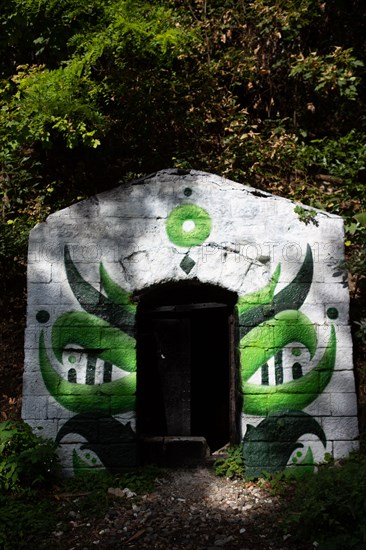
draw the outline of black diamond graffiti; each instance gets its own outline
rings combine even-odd
[[[180,264],[181,269],[188,275],[191,271],[195,265],[196,263],[192,258],[187,255],[186,255],[183,259]]]

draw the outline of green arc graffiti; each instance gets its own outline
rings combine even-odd
[[[282,311],[287,310],[299,310],[306,298],[311,287],[313,275],[313,260],[311,248],[307,245],[306,254],[302,265],[293,280],[279,292],[274,296],[274,292],[279,279],[280,271],[280,264],[276,269],[268,285],[260,291],[239,298],[238,307],[240,326],[240,337],[242,338],[255,327],[265,320],[273,317]]]
[[[312,357],[315,352],[317,344],[317,338],[315,329],[309,318],[299,311],[293,310],[280,312],[276,318],[261,324],[250,331],[241,341],[241,354],[242,376],[244,382],[247,382],[250,377],[271,357],[278,351],[291,342],[299,342],[305,345],[309,351]]]
[[[331,326],[331,333],[328,344],[322,357],[317,366],[308,373],[299,379],[276,386],[267,386],[244,383],[244,412],[247,414],[267,416],[269,412],[276,412],[286,409],[296,408],[303,409],[316,399],[320,393],[322,393],[330,381],[334,370],[336,355],[336,338],[334,326]],[[257,364],[257,369],[261,366]]]
[[[298,440],[303,434],[311,434],[318,437],[325,448],[326,444],[326,437],[323,429],[312,416],[302,411],[290,409],[291,410],[283,410],[279,413],[270,413],[258,426],[248,425],[247,432],[244,439],[244,456],[246,467],[246,474],[250,477],[257,477],[261,475],[263,469],[272,473],[279,471],[285,468],[291,455],[296,449],[303,448],[304,444]],[[313,455],[311,449],[306,452],[307,471],[313,471]],[[258,456],[261,456],[261,464],[258,464]],[[291,470],[292,476],[294,473],[294,467]],[[299,464],[301,470],[304,467]],[[292,466],[296,466],[293,462]]]
[[[41,374],[48,391],[62,406],[76,413],[85,413],[90,412],[108,414],[116,414],[135,409],[136,377],[136,342],[134,336],[134,325],[136,306],[130,302],[131,295],[114,282],[101,263],[100,268],[101,283],[107,297],[102,294],[86,281],[82,277],[73,262],[68,248],[66,245],[64,262],[68,281],[76,298],[85,311],[75,311],[67,312],[59,316],[52,328],[51,342],[53,352],[58,361],[62,364],[63,354],[69,346],[81,346],[80,352],[92,357],[95,365],[96,358],[103,360],[110,370],[112,365],[131,373],[115,381],[105,381],[101,384],[88,383],[82,384],[63,378],[52,366],[45,344],[44,331],[41,332],[39,342],[39,358]]]
[[[65,379],[54,369],[48,356],[45,344],[43,330],[40,335],[39,348],[39,357],[40,367],[43,379],[46,386],[51,395],[55,397],[60,404],[69,410],[76,413],[95,412],[109,414],[116,414],[128,411],[134,409],[135,403],[136,381],[136,374],[132,373],[120,379],[110,382],[101,384],[91,385],[71,383]]]
[[[278,283],[281,272],[281,266],[282,265],[278,264],[269,282],[266,286],[259,290],[249,294],[242,296],[238,297],[237,309],[240,320],[244,322],[248,320],[244,315],[247,311],[251,311],[259,305],[262,306],[268,304],[272,301],[276,287]]]
[[[120,368],[129,372],[136,372],[136,343],[135,339],[117,328],[112,326],[107,322],[103,320],[84,312],[77,311],[75,312],[67,312],[61,315],[56,321],[53,326],[52,333],[52,347],[57,359],[62,363],[62,355],[67,345],[72,344],[78,345],[87,350],[95,350],[100,358],[113,364]]]

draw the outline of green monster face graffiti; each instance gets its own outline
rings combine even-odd
[[[302,410],[318,397],[330,381],[335,364],[336,346],[335,330],[332,325],[327,346],[317,365],[303,376],[299,345],[308,351],[310,358],[314,358],[317,347],[317,337],[313,322],[299,310],[308,294],[313,279],[313,264],[311,250],[308,246],[304,262],[294,280],[275,295],[275,291],[280,277],[281,265],[277,267],[269,283],[261,290],[239,298],[237,306],[239,320],[241,365],[244,397],[243,411],[247,414],[266,417],[257,427],[249,426],[244,439],[244,453],[249,475],[259,475],[258,457],[267,455],[266,471],[275,471],[285,467],[292,453],[303,445],[296,440],[305,433],[315,434],[325,446],[325,434],[316,421]],[[131,296],[114,281],[100,263],[100,279],[105,295],[85,281],[74,264],[66,246],[64,261],[68,282],[83,311],[71,311],[61,314],[52,325],[51,345],[54,358],[60,366],[67,357],[69,371],[67,379],[53,366],[42,329],[39,338],[39,360],[42,377],[49,392],[61,405],[77,414],[63,425],[58,435],[58,441],[71,432],[80,434],[90,442],[86,447],[96,452],[104,465],[114,470],[117,464],[122,464],[127,441],[130,445],[134,435],[129,424],[125,426],[111,416],[135,409],[136,377],[136,361],[134,329],[136,307],[131,302]],[[211,221],[207,211],[195,205],[182,205],[173,210],[167,220],[166,229],[171,242],[182,247],[197,246],[206,240],[211,230]],[[100,441],[95,441],[95,433],[99,433],[100,422],[114,433],[118,441],[118,457],[110,455]],[[282,350],[291,343],[296,344],[292,381],[283,383]],[[87,354],[86,383],[80,383],[73,351]],[[103,383],[95,384],[95,368],[97,360],[104,363]],[[276,372],[276,385],[269,385],[268,375],[269,367],[268,362],[274,358]],[[49,322],[49,313],[43,310],[37,313],[37,321],[42,324]],[[311,468],[313,459],[310,447],[306,452],[304,462]],[[113,368],[122,369],[124,376],[112,381]],[[262,383],[251,384],[250,380],[257,371],[261,373]],[[280,430],[278,438],[281,443],[272,440],[276,430]],[[336,318],[336,309],[331,307],[330,318]],[[74,465],[80,464],[80,458],[74,454]]]

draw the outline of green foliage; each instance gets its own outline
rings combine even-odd
[[[291,489],[299,479],[303,479],[305,477],[309,475],[314,475],[307,472],[308,471],[301,472],[302,468],[297,468],[296,475],[293,475],[294,471],[292,468],[288,468],[282,471],[274,473],[266,472],[262,472],[262,476],[257,481],[258,485],[263,488],[269,492],[273,495],[284,495],[288,494]]]
[[[311,223],[312,224],[316,226],[320,225],[316,219],[317,212],[314,210],[310,209],[306,209],[300,206],[296,206],[294,210],[295,213],[298,214],[299,220],[307,225]]]
[[[82,1],[10,0],[0,11],[0,19],[11,42],[11,55],[6,41],[0,43],[0,50],[9,61],[0,65],[0,149],[8,151],[3,167],[4,219],[30,218],[33,223],[45,217],[50,208],[57,209],[85,194],[111,186],[124,178],[128,172],[140,174],[174,164],[217,172],[295,198],[321,200],[321,190],[313,187],[313,174],[322,171],[346,179],[347,186],[354,187],[364,164],[364,121],[358,116],[364,101],[363,57],[362,40],[364,25],[357,2],[350,2],[346,10],[311,0],[276,3],[266,0],[243,3],[225,1],[180,3],[175,0],[161,0],[157,2],[106,0]],[[348,28],[352,20],[352,35],[342,34],[341,26]],[[39,205],[38,220],[30,211]]]
[[[39,494],[29,497],[22,496],[22,498],[13,496],[0,495],[0,547],[4,550],[8,550],[43,547],[44,541],[49,539],[50,535],[56,528],[57,519],[56,512],[56,506],[51,500]]]
[[[290,74],[291,77],[300,76],[306,81],[313,81],[314,91],[323,94],[328,95],[336,92],[350,100],[356,100],[358,96],[358,92],[357,88],[361,81],[360,77],[355,75],[360,68],[364,66],[364,63],[353,55],[352,49],[343,49],[342,47],[336,46],[332,52],[323,56],[313,51],[306,57],[301,53],[293,62]]]
[[[236,446],[232,446],[227,449],[227,457],[223,458],[218,458],[214,464],[214,468],[216,475],[223,477],[243,479],[245,474],[245,469],[243,455],[243,445],[238,445]]]
[[[157,468],[153,466],[148,466],[116,475],[111,474],[104,470],[81,474],[64,481],[64,489],[78,495],[82,493],[75,501],[75,511],[83,516],[87,516],[91,514],[99,516],[104,515],[110,503],[110,497],[107,492],[109,488],[118,488],[123,489],[127,488],[132,492],[138,495],[147,493],[152,491],[154,487],[156,479],[162,475],[161,471]]]
[[[5,86],[3,90],[3,107],[0,112],[0,126],[8,128],[19,144],[37,142],[46,147],[60,135],[68,149],[81,144],[94,149],[100,145],[100,139],[108,130],[112,118],[105,112],[117,99],[114,94],[126,95],[130,80],[126,66],[126,56],[142,67],[143,62],[150,66],[168,64],[170,60],[186,41],[188,35],[173,24],[170,11],[159,6],[153,7],[143,2],[98,2],[98,18],[85,24],[82,32],[71,33],[68,41],[69,59],[59,59],[59,67],[49,68],[43,64],[19,64],[12,78],[13,87]],[[72,2],[67,2],[63,10],[59,4],[28,1],[24,4],[17,2],[17,10],[30,21],[35,17],[46,16],[56,18],[61,14],[67,22],[85,15],[85,6]],[[33,39],[33,45],[44,44],[45,38],[41,36]],[[111,73],[114,73],[113,90],[110,85]],[[104,64],[109,68],[107,72],[102,68]]]
[[[149,492],[153,489],[155,480],[161,475],[161,471],[157,467],[151,466],[147,466],[117,475],[114,475],[105,470],[101,470],[96,473],[93,472],[80,474],[72,478],[65,480],[65,489],[72,491],[84,491],[105,490],[110,487],[127,488],[131,491],[139,494]]]
[[[355,323],[358,327],[358,328],[355,334],[356,338],[359,338],[365,346],[366,344],[366,318],[363,318],[359,321],[355,321]]]
[[[80,476],[62,480],[58,479],[58,485],[47,492],[44,488],[36,487],[31,492],[24,492],[13,494],[0,494],[0,547],[4,550],[10,550],[28,548],[48,548],[51,533],[57,530],[68,532],[70,517],[84,518],[94,522],[96,518],[103,517],[111,506],[124,506],[126,500],[120,497],[114,501],[115,497],[108,494],[108,488],[123,488],[127,487],[136,494],[146,493],[152,491],[157,477],[161,475],[161,471],[153,467],[146,467],[117,476],[112,475],[105,471],[101,471],[97,474]]]
[[[364,521],[366,508],[366,457],[356,455],[341,466],[336,464],[322,467],[316,475],[306,478],[296,485],[295,499],[290,502],[286,524],[293,534],[296,540],[310,544],[315,541],[319,544],[318,549],[340,550],[344,548],[360,549],[366,546],[366,526]]]
[[[51,441],[42,439],[34,434],[30,426],[22,421],[9,420],[4,422],[0,423],[0,488],[2,491],[19,492],[24,492],[51,479],[55,473],[57,466],[56,445]]]
[[[366,168],[366,141],[364,135],[353,129],[347,133],[334,138],[328,137],[320,139],[312,140],[306,146],[305,144],[300,148],[299,153],[300,159],[302,160],[304,169],[313,169],[316,167],[323,172],[335,177],[339,178],[343,181],[338,181],[338,185],[346,184],[344,186],[349,193],[353,193],[360,192],[360,199],[365,200],[365,191],[364,186],[359,180],[359,174],[363,175]]]

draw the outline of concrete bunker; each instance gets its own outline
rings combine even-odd
[[[176,455],[196,456],[195,438],[207,440],[212,451],[229,442],[242,441],[248,475],[254,476],[287,468],[313,470],[327,452],[340,459],[358,446],[357,403],[352,365],[352,343],[349,324],[349,295],[341,265],[344,258],[342,218],[317,210],[314,222],[306,225],[295,212],[296,203],[205,172],[173,170],[161,171],[76,204],[53,214],[30,232],[28,262],[28,299],[22,417],[37,430],[60,443],[60,457],[66,474],[105,468],[114,471],[138,464],[149,452],[140,441],[156,438],[177,440],[171,447]]]

